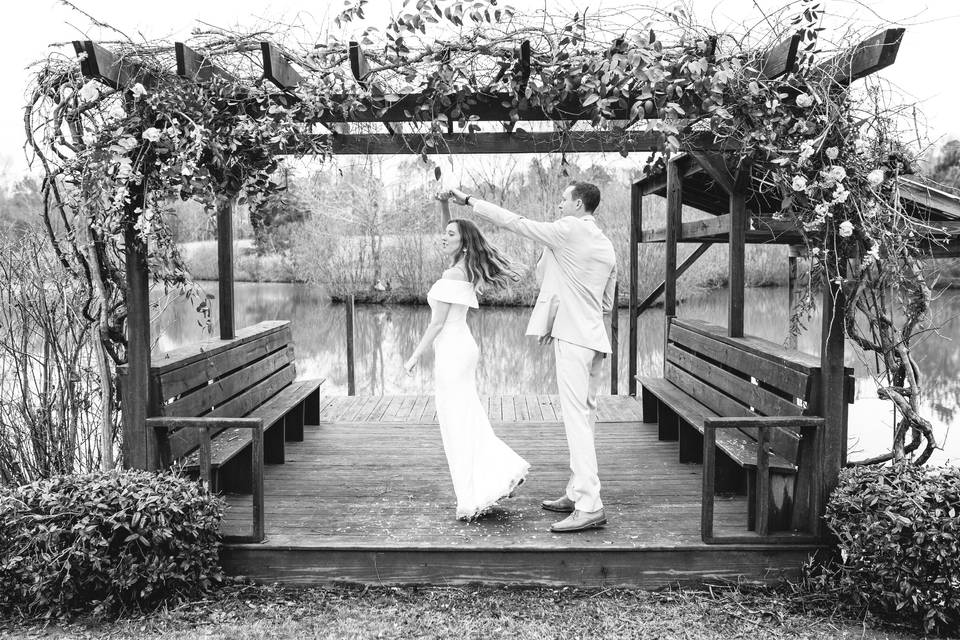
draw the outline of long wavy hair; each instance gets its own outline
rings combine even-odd
[[[452,219],[449,223],[456,223],[460,232],[461,240],[461,249],[451,266],[461,264],[465,270],[472,284],[482,290],[489,286],[495,288],[505,288],[509,283],[518,281],[521,277],[516,271],[511,260],[487,240],[474,222],[464,219]]]

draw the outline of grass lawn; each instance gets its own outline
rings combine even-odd
[[[837,607],[825,598],[796,597],[787,590],[775,591],[705,586],[700,589],[659,592],[557,588],[434,587],[376,588],[343,587],[294,590],[274,587],[234,586],[223,590],[216,598],[106,624],[90,621],[59,626],[0,625],[0,638],[93,638],[185,640],[189,638],[257,639],[288,638],[427,638],[539,640],[550,638],[646,638],[667,640],[748,638],[752,640],[798,638],[822,640],[837,638],[895,639],[920,637]]]

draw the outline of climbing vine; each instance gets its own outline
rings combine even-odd
[[[415,0],[380,24],[368,26],[365,0],[348,4],[332,21],[339,31],[311,43],[290,42],[281,28],[244,34],[216,29],[199,30],[187,44],[225,72],[203,83],[174,73],[171,43],[140,43],[124,37],[102,44],[122,59],[131,76],[118,90],[83,76],[76,57],[53,55],[40,65],[26,119],[27,137],[46,174],[44,220],[60,261],[89,288],[88,320],[99,323],[102,338],[115,364],[124,362],[125,287],[122,264],[124,231],[132,227],[148,248],[153,281],[166,288],[198,296],[166,227],[172,200],[194,198],[212,210],[220,199],[239,196],[255,207],[282,194],[273,178],[282,154],[328,157],[330,137],[317,136],[316,123],[381,119],[389,109],[401,108],[408,122],[398,135],[441,175],[430,154],[443,151],[449,130],[471,135],[481,130],[478,106],[496,95],[507,112],[503,127],[519,132],[523,113],[534,108],[553,114],[558,150],[577,133],[576,119],[618,134],[639,128],[662,132],[663,144],[647,160],[645,171],[659,171],[666,155],[697,150],[704,140],[726,143],[734,170],[749,170],[754,189],[776,208],[773,222],[800,229],[810,259],[807,286],[794,313],[796,331],[814,305],[816,286],[826,281],[848,297],[845,327],[850,338],[884,358],[882,392],[902,411],[893,456],[902,457],[928,443],[916,462],[926,461],[936,444],[929,424],[919,413],[922,379],[908,349],[915,330],[925,320],[930,296],[920,262],[930,232],[908,215],[898,196],[897,179],[913,162],[874,92],[855,100],[841,76],[843,61],[819,54],[821,5],[806,0],[795,17],[761,38],[712,32],[681,9],[647,14],[577,13],[570,17],[524,16],[494,0]],[[304,76],[289,94],[264,81],[257,54],[268,39]],[[801,33],[799,63],[785,75],[765,77],[763,53],[797,30]],[[347,37],[362,45],[366,64],[357,78],[350,70]],[[896,324],[888,308],[894,294],[907,320]],[[523,40],[529,41],[529,60],[517,52]],[[573,116],[564,110],[572,103],[587,109]]]

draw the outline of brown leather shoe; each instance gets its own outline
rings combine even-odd
[[[593,512],[586,512],[574,510],[572,514],[565,519],[551,526],[551,532],[557,532],[561,533],[581,531],[604,526],[607,522],[604,511],[605,510],[601,509]]]
[[[549,511],[564,513],[572,513],[575,509],[575,503],[565,496],[564,496],[556,500],[544,500],[541,504],[542,508]]]

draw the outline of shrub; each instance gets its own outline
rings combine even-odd
[[[960,621],[960,470],[954,467],[930,468],[901,464],[882,468],[867,467],[844,470],[826,510],[826,522],[838,540],[840,558],[834,581],[842,592],[877,612],[921,624],[926,631],[956,629]]]
[[[0,586],[0,612],[26,617],[65,617],[80,611],[111,615],[124,610],[151,608],[163,602],[173,602],[203,594],[223,580],[218,555],[222,501],[194,482],[170,472],[117,471],[76,475],[64,475],[13,488],[0,489]]]

